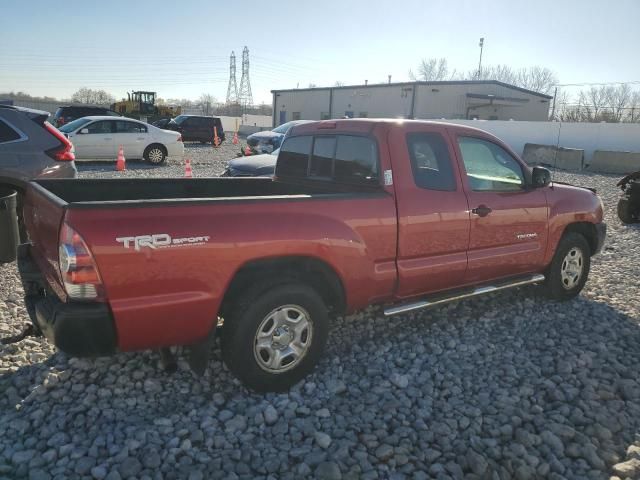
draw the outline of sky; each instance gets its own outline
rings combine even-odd
[[[479,38],[484,37],[483,65],[504,64],[517,68],[539,65],[553,70],[561,83],[640,82],[640,57],[637,50],[640,43],[640,1],[634,0],[552,0],[442,0],[351,0],[312,2],[295,0],[224,2],[209,0],[182,0],[178,2],[142,0],[76,1],[2,0],[2,27],[0,31],[0,92],[21,91],[34,95],[67,98],[80,87],[103,89],[120,99],[133,89],[157,91],[159,97],[196,99],[205,92],[224,102],[229,78],[229,55],[235,51],[238,88],[240,83],[243,46],[250,50],[250,80],[255,103],[272,103],[271,89],[334,85],[336,81],[349,84],[375,83],[409,80],[409,69],[416,69],[422,58],[445,57],[452,68],[465,72],[478,68]]]

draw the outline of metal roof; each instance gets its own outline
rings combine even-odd
[[[271,93],[312,91],[335,90],[346,89],[361,88],[372,88],[406,86],[416,86],[420,85],[433,86],[460,85],[495,85],[504,87],[532,95],[547,99],[552,99],[552,96],[499,81],[495,80],[453,80],[451,81],[422,81],[402,82],[390,83],[368,84],[343,86],[325,87],[319,87],[292,89],[271,90]]]

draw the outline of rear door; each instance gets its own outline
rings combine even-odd
[[[463,182],[471,213],[471,228],[468,258],[469,262],[465,282],[473,283],[537,271],[544,258],[547,240],[547,224],[548,212],[545,193],[540,189],[527,188],[525,180],[525,166],[503,147],[489,138],[454,134],[453,138],[460,167],[463,172]]]
[[[399,227],[397,263],[399,281],[397,295],[402,298],[443,290],[458,286],[464,281],[467,265],[467,252],[470,228],[468,206],[454,154],[443,127],[435,125],[408,124],[401,128],[392,128],[389,134],[389,143],[393,166],[393,179],[396,191]]]
[[[123,146],[125,157],[136,158],[142,158],[144,150],[151,142],[149,137],[148,128],[143,123],[126,120],[115,120],[116,132],[114,136],[116,146]]]
[[[114,138],[115,132],[115,121],[109,120],[98,120],[82,127],[76,133],[72,139],[75,149],[75,154],[77,159],[114,159],[117,152]],[[83,129],[87,129],[89,133],[80,133]]]

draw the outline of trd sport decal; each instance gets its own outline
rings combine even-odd
[[[124,248],[127,249],[133,248],[137,251],[144,247],[148,247],[152,249],[167,248],[186,246],[202,245],[208,242],[210,238],[209,236],[201,236],[191,237],[173,238],[168,234],[154,234],[152,235],[146,235],[126,237],[116,237],[116,241],[123,244]]]

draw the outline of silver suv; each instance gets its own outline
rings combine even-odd
[[[12,106],[0,105],[0,187],[7,187],[18,191],[18,215],[21,224],[21,195],[27,182],[35,178],[74,178],[77,172],[74,160],[73,146],[69,140],[46,120],[49,116],[48,112]]]

